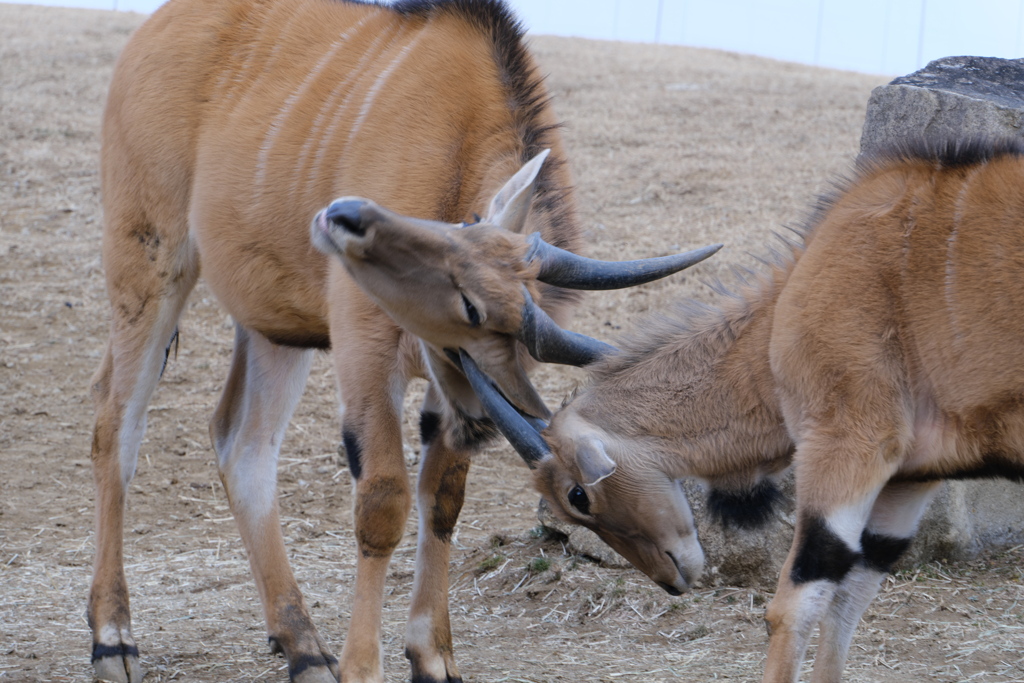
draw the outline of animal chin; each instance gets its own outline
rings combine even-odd
[[[673,596],[678,596],[683,594],[684,592],[671,585],[660,581],[656,581],[657,585],[658,585],[668,593]]]
[[[671,584],[659,581],[655,582],[672,595],[679,595],[690,590],[692,581],[690,573],[681,564],[677,558],[672,552],[666,551],[668,557],[677,573],[677,580]]]

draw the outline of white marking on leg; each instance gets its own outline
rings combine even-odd
[[[116,625],[112,623],[108,623],[101,627],[97,635],[97,642],[103,645],[112,646],[120,644],[122,633],[121,629]]]
[[[218,463],[227,481],[234,513],[254,520],[260,519],[272,510],[276,495],[276,468],[280,447],[290,419],[304,389],[312,361],[313,351],[276,346],[257,333],[250,333],[243,388],[240,396],[234,398],[241,403],[235,412],[236,417],[229,425],[229,434],[222,442],[222,451],[218,452]]]
[[[921,484],[891,485],[879,499],[873,509],[867,527],[872,533],[897,538],[911,538],[916,534],[919,522],[939,489],[942,482],[937,481]]]
[[[884,574],[859,564],[851,570],[837,588],[831,603],[820,621],[820,637],[812,675],[812,683],[822,683],[840,680],[841,674],[844,668],[852,638],[864,612],[879,590]]]
[[[861,549],[861,536],[875,502],[876,495],[870,495],[855,503],[835,509],[826,516],[826,523],[829,529],[846,544],[848,548],[859,553]]]
[[[819,624],[832,601],[834,595],[838,585],[828,580],[816,580],[793,587],[794,594],[792,607],[786,611],[792,618],[790,624],[791,630],[795,637],[798,651],[794,653],[800,662],[803,661],[809,639],[814,628]]]
[[[119,462],[123,488],[127,488],[135,474],[140,447],[147,423],[146,416],[147,408],[160,378],[165,353],[178,317],[178,306],[173,302],[163,301],[159,313],[142,356],[139,360],[138,372],[130,396],[123,409],[120,429],[118,434]],[[115,358],[115,364],[125,364],[127,359]]]

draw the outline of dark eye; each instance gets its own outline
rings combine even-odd
[[[481,321],[479,313],[474,305],[473,305],[463,293],[462,299],[466,314],[472,328],[473,327],[478,327]]]
[[[580,485],[576,485],[568,494],[568,500],[571,505],[584,515],[590,515],[590,502],[586,493]]]

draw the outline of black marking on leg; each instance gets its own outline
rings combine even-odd
[[[441,424],[441,414],[432,411],[425,410],[421,411],[420,428],[421,445],[425,446],[432,442],[440,432]]]
[[[174,347],[175,359],[176,361],[179,347],[179,331],[177,327],[175,327],[173,334],[165,350],[163,361],[159,377],[162,378],[167,366],[172,346]]]
[[[872,533],[866,530],[862,533],[861,542],[864,563],[868,567],[877,571],[887,573],[908,548],[913,538],[901,538]]]
[[[844,542],[829,529],[821,517],[804,517],[799,544],[799,548],[791,572],[791,580],[797,584],[820,580],[826,580],[839,583],[862,557],[860,553],[850,549]]]
[[[355,479],[359,479],[362,474],[361,451],[361,446],[358,438],[355,432],[348,429],[343,429],[342,437],[343,445],[351,474]]]
[[[450,432],[452,439],[452,447],[456,450],[464,451],[469,450],[475,451],[481,449],[484,445],[497,437],[499,433],[495,424],[489,417],[475,418],[456,408],[452,411],[453,415],[451,421]]]
[[[94,664],[98,660],[110,657],[125,657],[129,656],[138,658],[139,654],[138,650],[136,646],[123,644],[113,645],[106,645],[99,643],[94,643],[91,660]]]
[[[272,636],[268,636],[268,643],[271,653],[275,655],[284,655],[284,649],[280,642],[276,637]]]
[[[292,680],[308,669],[314,667],[322,667],[326,668],[337,663],[336,657],[330,656],[325,656],[321,654],[313,655],[300,655],[289,661],[289,675]]]
[[[748,490],[733,491],[713,489],[708,493],[707,504],[709,513],[715,521],[728,528],[753,529],[762,527],[773,518],[776,505],[782,498],[782,494],[770,479],[764,479]]]

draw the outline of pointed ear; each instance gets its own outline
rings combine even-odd
[[[607,455],[604,445],[599,439],[591,437],[577,443],[575,455],[577,465],[580,471],[584,484],[593,485],[613,474],[617,466],[615,462]]]
[[[524,165],[502,188],[492,199],[486,217],[486,221],[512,232],[520,233],[528,215],[534,192],[536,179],[545,160],[550,152],[549,148],[538,154]]]

